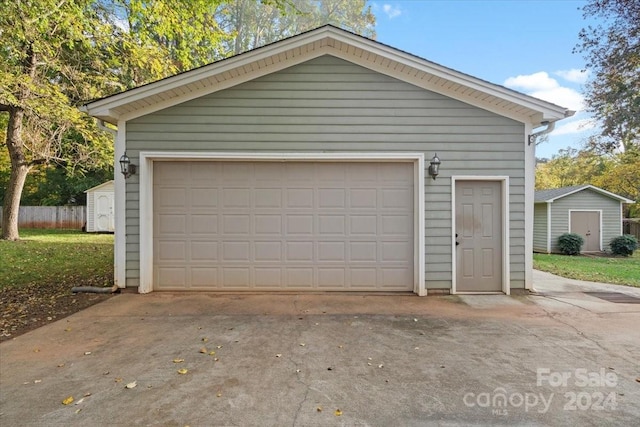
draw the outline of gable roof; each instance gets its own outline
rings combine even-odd
[[[535,191],[535,203],[551,203],[556,200],[587,189],[589,189],[606,196],[620,201],[624,203],[635,203],[634,201],[619,195],[612,193],[600,188],[588,184],[586,185],[581,185],[565,187],[554,189]]]
[[[113,186],[114,184],[114,180],[110,180],[95,186],[84,191],[86,193],[93,191],[95,191],[106,187]]]
[[[82,105],[81,110],[99,119],[115,124],[120,120],[128,120],[255,79],[324,55],[331,55],[412,84],[536,127],[545,121],[552,122],[571,116],[574,112],[565,108],[471,76],[333,26],[328,25],[207,65],[120,93]]]

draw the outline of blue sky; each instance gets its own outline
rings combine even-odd
[[[580,8],[586,1],[564,0],[430,0],[376,1],[368,0],[377,19],[376,31],[378,41],[476,77],[520,91],[577,111],[575,116],[558,123],[548,142],[540,144],[536,151],[537,157],[550,157],[568,146],[579,148],[586,137],[594,132],[594,125],[584,110],[582,88],[587,75],[581,71],[584,67],[584,60],[580,54],[573,54],[572,50],[577,43],[579,30],[593,21],[584,21]]]

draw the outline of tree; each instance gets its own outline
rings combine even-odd
[[[600,122],[602,126],[600,138],[591,141],[603,151],[626,150],[640,145],[640,0],[591,0],[583,9],[584,18],[594,17],[601,18],[604,23],[596,26],[588,26],[579,33],[580,42],[575,50],[581,52],[587,61],[586,68],[591,71],[590,78],[586,88],[586,102],[589,109]]]
[[[232,0],[221,5],[217,13],[220,25],[232,38],[222,41],[229,52],[236,54],[307,31],[326,24],[330,24],[370,38],[375,38],[375,18],[366,0],[288,0],[274,1]]]
[[[90,1],[66,1],[62,0],[14,1],[3,1],[0,19],[0,59],[1,63],[0,74],[1,89],[0,96],[0,111],[7,115],[7,122],[5,144],[9,154],[11,169],[3,204],[2,239],[18,240],[17,218],[21,195],[27,175],[32,168],[53,160],[68,161],[62,157],[62,149],[72,129],[79,138],[92,141],[97,145],[107,145],[106,138],[97,131],[94,121],[81,114],[75,106],[75,102],[89,95],[88,85],[79,85],[78,82],[89,82],[93,80],[83,61],[91,62],[90,52],[95,49],[91,39],[86,36],[92,33]],[[76,160],[90,162],[93,157],[78,147]]]

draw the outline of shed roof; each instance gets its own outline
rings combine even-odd
[[[587,189],[590,189],[603,195],[620,201],[624,203],[635,203],[634,201],[589,184],[581,185],[536,191],[535,194],[535,203],[550,203],[556,200]]]
[[[113,186],[114,182],[114,180],[110,180],[103,183],[93,187],[86,190],[85,189],[85,193],[86,193],[102,189],[109,186]]]
[[[222,60],[145,85],[85,104],[81,109],[91,115],[113,124],[121,120],[129,120],[264,76],[324,55],[331,55],[412,84],[536,127],[545,121],[554,122],[575,114],[571,110],[471,76],[372,40],[327,24],[322,27]]]

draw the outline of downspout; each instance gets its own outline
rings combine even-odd
[[[530,134],[528,140],[528,145],[530,145],[535,142],[537,146],[536,140],[540,137],[550,133],[555,129],[555,122],[544,121],[540,123],[547,128],[540,131]]]
[[[102,130],[109,133],[115,138],[117,134],[117,128],[115,129],[106,126],[105,121],[101,119],[97,119],[98,128],[101,130]]]

